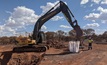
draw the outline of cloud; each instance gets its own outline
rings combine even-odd
[[[105,9],[100,6],[96,9],[102,13],[107,13],[107,9]]]
[[[89,0],[81,0],[81,3],[79,4],[85,4],[89,2]]]
[[[94,23],[90,24],[85,24],[87,25],[83,27],[85,28],[95,28],[101,26],[97,23]]]
[[[101,14],[95,13],[90,13],[90,14],[85,16],[85,19],[94,20],[98,19],[100,15]]]
[[[53,7],[55,8],[53,10],[56,9],[56,7],[60,6],[60,4],[59,4],[55,7],[54,6],[58,3],[60,2],[58,1],[57,1],[53,3],[49,2],[47,2],[46,6],[40,6],[40,7],[42,10],[42,14],[46,13],[48,11]],[[63,3],[68,4],[66,2]]]
[[[99,4],[101,0],[93,0],[91,1],[97,4]]]
[[[14,9],[13,13],[12,11],[8,19],[4,22],[7,22],[3,24],[5,25],[0,25],[0,29],[2,30],[1,33],[3,32],[7,33],[11,32],[9,33],[13,34],[18,30],[23,29],[27,26],[30,25],[34,25],[37,20],[39,17],[39,15],[36,15],[34,10],[27,8],[24,6],[19,6],[15,8]],[[10,13],[8,11],[5,12]],[[6,34],[5,33],[5,35],[6,35]]]
[[[100,6],[97,8],[97,11],[99,11],[99,13],[90,13],[90,14],[85,16],[84,18],[92,21],[93,20],[94,20],[107,21],[107,9],[105,9]]]
[[[103,4],[107,4],[107,0],[104,0],[100,3]]]
[[[94,11],[96,11],[96,9],[91,10]]]
[[[44,24],[41,28],[41,30],[46,30],[47,28]]]
[[[98,5],[101,4],[107,4],[107,0],[85,0],[81,0],[80,4],[86,4],[90,1],[93,3],[98,4]],[[89,6],[94,6],[92,4]]]
[[[107,20],[107,9],[105,9],[100,6],[96,9],[101,12],[98,14],[100,15],[99,18],[101,20]]]
[[[64,25],[60,25],[61,28],[73,28],[70,26]]]
[[[107,20],[102,20],[101,23],[105,24],[106,22],[107,24]]]
[[[53,3],[49,2],[47,2],[46,6],[40,6],[40,7],[42,10],[42,14],[47,12],[48,11],[58,3],[60,1],[57,1]]]
[[[48,2],[46,6],[40,6],[41,10],[42,8],[42,13],[39,15],[37,15],[33,9],[28,8],[24,6],[19,6],[15,8],[14,8],[13,12],[7,11],[6,10],[7,15],[9,12],[10,15],[6,21],[5,19],[5,23],[2,25],[0,25],[0,33],[3,33],[3,35],[8,36],[11,34],[12,37],[13,34],[17,34],[17,31],[23,30],[27,29],[25,28],[29,26],[34,26],[34,25],[40,16],[47,12],[47,11],[57,3],[60,1],[57,1],[53,3],[49,2]],[[54,17],[50,20],[55,21],[62,20],[64,18],[60,16],[56,16]],[[47,28],[47,27],[43,25],[41,29],[44,30],[48,29]],[[8,33],[10,34],[7,34]]]
[[[56,16],[54,17],[50,20],[55,21],[62,20],[64,18],[60,16]]]
[[[4,28],[4,26],[2,25],[0,25],[0,30],[1,32]]]
[[[7,13],[12,14],[10,11],[4,11]]]
[[[106,30],[107,31],[106,29],[95,29],[95,33],[99,35],[99,34],[103,34]]]
[[[35,24],[35,23],[39,17],[40,16],[36,15],[34,10],[27,8],[24,6],[19,6],[16,8],[14,8],[14,10],[12,14],[11,15],[7,21],[6,19],[6,26],[13,27],[18,27],[16,28],[21,27],[28,25],[32,25]]]
[[[42,10],[42,14],[40,15],[42,15],[47,12],[59,2],[60,1],[57,1],[53,3],[49,2],[47,2],[46,6],[40,6],[40,7]],[[57,21],[62,19],[64,17],[60,16],[56,15],[58,16],[54,16],[51,20],[53,21]],[[60,5],[56,6],[57,7]],[[66,2],[65,1],[65,3],[66,3]],[[54,9],[53,8],[53,10],[54,10]]]
[[[12,35],[16,33],[14,28],[13,30],[11,27],[8,27],[4,25],[0,25],[0,32],[1,36],[9,36],[11,33]]]
[[[92,4],[89,6],[92,7],[94,5]]]

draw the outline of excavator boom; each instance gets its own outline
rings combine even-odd
[[[79,24],[78,26],[77,20],[73,21],[72,20],[71,15],[75,20],[74,16],[68,7],[64,2],[61,1],[58,3],[53,7],[45,14],[38,19],[34,27],[33,36],[32,34],[33,40],[34,38],[37,42],[39,40],[38,35],[42,25],[47,21],[57,14],[61,12],[63,13],[69,23],[74,29],[76,32],[76,36],[77,38],[82,36],[82,29],[81,31]],[[58,7],[58,5],[59,5],[59,6]],[[74,23],[75,23],[75,24],[74,25]]]

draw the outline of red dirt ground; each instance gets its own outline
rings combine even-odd
[[[13,46],[15,45],[3,45],[1,46],[0,47],[0,65],[38,65],[39,62],[42,58],[42,54],[43,56],[44,52],[40,53],[39,51],[39,53],[35,52],[19,52],[21,53],[17,52],[13,52],[12,50],[14,47]]]
[[[80,53],[70,53],[67,48],[59,49],[57,49],[51,48],[44,53],[30,52],[17,53],[13,53],[12,50],[13,46],[11,45],[1,45],[0,48],[0,65],[37,65],[38,60],[39,58],[40,63],[39,61],[39,65],[107,65],[107,46],[105,43],[104,45],[100,44],[93,44],[93,49],[91,50],[87,50],[87,45],[84,46],[86,47],[82,50],[81,48],[79,52]],[[45,57],[41,58],[42,54]]]
[[[64,49],[63,50],[55,49],[52,48],[46,52],[46,53],[43,60],[41,61],[40,65],[107,65],[107,59],[106,61],[107,57],[107,45],[97,44],[93,44],[93,49],[91,50],[87,50],[87,46],[85,46],[85,47],[82,51],[81,49],[79,53],[71,53],[68,51]]]

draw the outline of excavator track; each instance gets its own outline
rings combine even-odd
[[[47,50],[47,46],[24,46],[22,47],[14,47],[13,50],[15,52],[45,52]]]

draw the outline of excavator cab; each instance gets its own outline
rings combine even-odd
[[[41,30],[38,34],[38,39],[36,43],[36,44],[41,43],[45,41],[46,41],[46,37],[44,32],[42,31]]]

